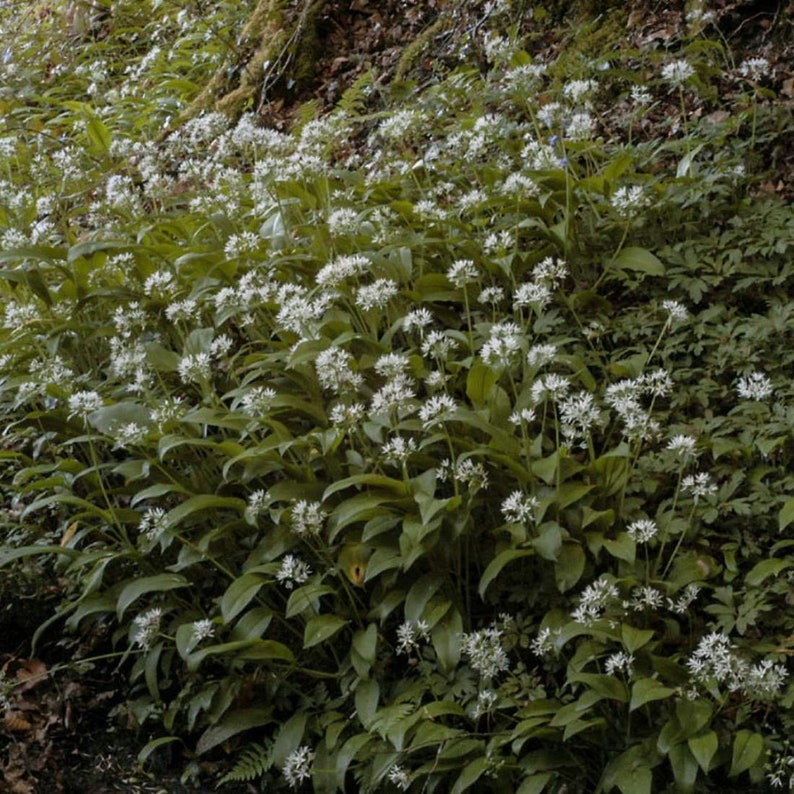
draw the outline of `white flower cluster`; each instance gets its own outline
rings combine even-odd
[[[409,620],[401,624],[397,629],[397,637],[398,641],[396,650],[398,654],[409,654],[420,647],[420,643],[428,641],[430,636],[430,632],[429,625],[423,620],[413,622]]]
[[[307,581],[312,572],[308,564],[300,560],[293,555],[286,555],[282,560],[280,568],[275,575],[277,580],[290,591],[295,585],[300,585]]]
[[[763,373],[759,371],[754,371],[739,378],[737,386],[737,391],[740,397],[750,400],[761,401],[768,399],[773,394],[773,386],[771,380]]]
[[[587,586],[579,598],[579,605],[571,614],[573,620],[586,626],[590,626],[602,617],[607,607],[619,598],[619,592],[615,584],[602,577]]]
[[[726,685],[730,691],[737,691],[754,700],[769,700],[779,693],[785,682],[788,674],[785,666],[767,659],[753,665],[740,655],[732,644],[729,637],[721,632],[713,632],[701,639],[697,647],[687,661],[687,666],[692,677],[696,682],[707,686],[713,682]]]
[[[486,679],[492,679],[509,668],[509,660],[501,644],[502,631],[495,626],[470,633],[463,634],[461,644],[463,653],[469,657],[471,667]]]
[[[308,746],[305,745],[298,748],[287,756],[282,771],[285,779],[290,788],[296,788],[305,780],[310,779],[312,772],[312,766],[315,756],[315,752]]]
[[[153,641],[158,634],[163,614],[162,609],[158,608],[153,608],[144,613],[137,615],[133,622],[134,632],[132,638],[133,642],[145,650],[149,650]]]
[[[321,508],[321,502],[309,502],[306,500],[299,500],[294,503],[291,511],[290,522],[290,527],[295,534],[300,535],[319,535],[322,530],[327,514]]]

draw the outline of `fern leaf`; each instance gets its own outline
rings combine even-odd
[[[273,765],[272,748],[261,744],[253,743],[241,751],[232,770],[219,781],[219,785],[229,782],[246,782],[254,780],[262,775]]]

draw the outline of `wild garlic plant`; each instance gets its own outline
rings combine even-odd
[[[285,788],[397,790],[643,791],[716,785],[739,776],[778,785],[788,775],[781,739],[790,733],[790,542],[778,533],[794,519],[790,493],[790,352],[781,335],[791,326],[785,253],[794,243],[793,228],[744,270],[703,230],[698,195],[724,229],[781,228],[773,207],[756,213],[739,147],[725,168],[689,111],[686,88],[696,69],[684,56],[654,64],[660,75],[628,86],[619,64],[583,64],[576,74],[532,56],[494,27],[477,43],[489,64],[485,73],[465,65],[381,118],[339,112],[300,123],[291,134],[263,128],[251,112],[234,119],[210,111],[162,134],[167,107],[184,107],[196,81],[221,57],[212,48],[190,57],[198,37],[233,23],[188,4],[175,15],[158,2],[140,29],[154,33],[122,67],[100,62],[94,46],[56,63],[60,92],[85,90],[89,100],[35,113],[43,135],[9,125],[0,138],[4,188],[1,212],[4,303],[0,325],[0,393],[7,466],[4,565],[40,564],[61,588],[54,618],[36,637],[41,644],[57,624],[76,635],[101,630],[130,669],[129,710],[152,740],[142,757],[179,738],[201,755],[236,747],[264,782]],[[671,84],[681,104],[681,140],[639,141],[610,117],[614,94],[642,106],[667,101]],[[36,52],[19,44],[1,68],[21,85]],[[765,305],[758,296],[764,267],[776,291]],[[166,71],[181,75],[168,90],[157,86]],[[121,3],[114,14],[135,16],[135,4]]]

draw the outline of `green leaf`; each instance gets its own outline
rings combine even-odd
[[[665,699],[674,695],[677,690],[663,686],[657,679],[644,678],[637,681],[633,684],[629,710],[633,711],[645,704],[652,701]]]
[[[479,585],[478,591],[481,598],[483,597],[489,585],[500,573],[506,565],[515,560],[534,555],[535,553],[533,549],[507,549],[498,554],[488,565],[482,575]]]
[[[250,603],[264,583],[268,581],[268,577],[260,573],[246,573],[233,581],[223,594],[220,605],[222,617],[225,623],[229,623]]]
[[[307,623],[304,632],[304,639],[303,648],[309,648],[321,643],[338,633],[343,627],[347,625],[348,621],[333,615],[321,615],[311,618]]]
[[[488,768],[491,762],[489,758],[481,757],[471,761],[465,766],[456,780],[449,794],[459,794],[474,785],[477,781]]]
[[[555,578],[559,591],[563,593],[575,586],[584,572],[586,560],[582,547],[576,543],[564,543],[555,564]]]
[[[687,742],[692,753],[704,773],[708,773],[711,761],[718,749],[719,741],[716,731],[710,730],[701,735],[689,738]]]
[[[626,247],[614,258],[612,264],[621,269],[637,271],[654,276],[665,276],[665,269],[662,263],[656,256],[646,249],[639,247]]]
[[[362,680],[357,684],[354,699],[357,715],[364,727],[368,730],[377,711],[380,695],[380,689],[376,680]]]
[[[552,772],[540,772],[542,773],[533,774],[523,780],[516,793],[517,794],[542,794],[547,784],[556,774]]]
[[[555,562],[561,552],[563,540],[563,529],[558,525],[551,522],[546,522],[538,528],[539,535],[533,541],[533,545],[539,556],[547,560]]]
[[[117,599],[116,606],[119,621],[128,607],[141,596],[153,592],[163,592],[187,586],[190,584],[186,578],[176,573],[164,573],[153,576],[144,577],[131,581],[122,588]]]
[[[466,385],[466,393],[469,399],[476,408],[480,408],[484,406],[493,387],[499,379],[499,375],[486,365],[482,360],[478,358],[468,373]]]
[[[189,498],[168,512],[166,516],[166,522],[169,527],[174,527],[186,518],[194,514],[216,509],[227,509],[232,510],[242,515],[247,505],[245,500],[234,497],[224,497],[213,494],[199,494]],[[206,516],[201,517],[206,521]]]
[[[198,740],[195,752],[200,755],[205,753],[243,731],[272,722],[272,708],[262,708],[240,709],[231,711],[224,715],[217,724],[207,729]]]
[[[763,560],[756,564],[747,574],[745,578],[746,584],[753,586],[760,585],[768,576],[776,576],[786,569],[794,565],[794,561],[774,558]]]
[[[779,513],[778,519],[779,521],[779,528],[781,531],[787,528],[794,520],[794,498],[791,498],[784,504]]]
[[[764,751],[764,743],[761,735],[749,730],[743,729],[738,731],[734,739],[731,767],[729,773],[729,777],[735,777],[754,766],[762,758]]]
[[[295,751],[301,745],[305,731],[308,715],[306,712],[298,712],[288,719],[283,725],[279,732],[273,747],[273,758],[274,764],[278,767],[282,767],[289,755]]]
[[[648,643],[654,635],[654,630],[644,630],[635,628],[628,624],[624,623],[621,626],[621,638],[625,648],[631,654]]]
[[[671,747],[668,755],[674,774],[675,779],[677,786],[677,790],[685,794],[693,791],[698,772],[698,764],[687,744],[681,743]]]
[[[159,737],[148,742],[141,750],[138,754],[137,759],[138,763],[142,765],[145,763],[153,752],[160,747],[175,742],[182,742],[181,738],[176,736],[166,736],[164,737]]]

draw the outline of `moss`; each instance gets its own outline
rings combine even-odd
[[[403,80],[410,70],[417,58],[421,55],[425,48],[432,38],[448,24],[448,20],[446,15],[442,15],[432,24],[423,30],[415,40],[405,48],[398,62],[395,73],[395,80],[399,81]]]

